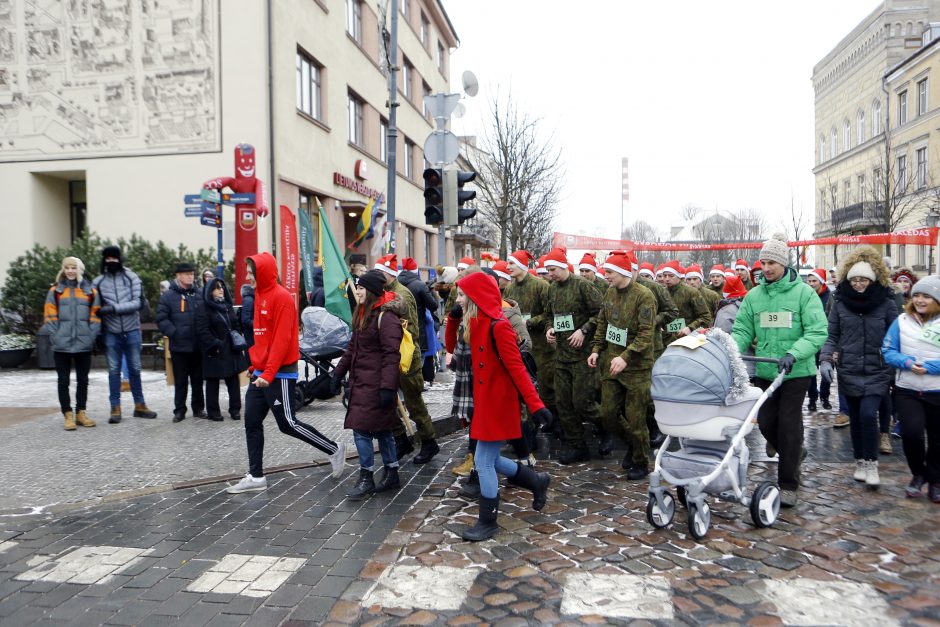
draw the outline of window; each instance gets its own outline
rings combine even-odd
[[[361,10],[362,12],[361,0],[346,0],[346,28],[347,32],[354,40],[360,44],[362,43]]]
[[[413,248],[414,237],[415,231],[414,227],[406,226],[405,228],[404,257],[414,257]]]
[[[884,183],[883,178],[883,173],[881,168],[873,168],[873,199],[877,200],[883,197],[883,187]]]
[[[899,244],[897,247],[898,261],[898,265],[902,267],[907,265],[906,256],[906,248],[904,244]]]
[[[906,155],[897,157],[897,176],[896,185],[897,189],[900,193],[904,193],[906,191],[907,183],[907,170]]]
[[[427,83],[422,81],[422,92],[423,96],[431,96],[431,88]],[[423,106],[423,111],[424,115],[429,121],[432,119],[431,115],[431,111],[428,106],[426,101]],[[423,103],[425,98],[422,98]]]
[[[843,125],[843,152],[848,152],[851,148],[851,126],[849,120],[845,118]]]
[[[876,100],[872,106],[872,137],[878,136],[881,132],[881,102]]]
[[[379,139],[379,158],[384,163],[388,163],[388,121],[383,118],[380,118],[379,131],[380,132]]]
[[[348,141],[360,147],[363,145],[363,104],[361,100],[353,94],[351,92],[348,96]]]
[[[843,207],[848,207],[851,203],[851,184],[849,179],[845,179],[843,186]]]
[[[412,98],[412,80],[414,69],[410,62],[405,58],[402,67],[402,94],[406,99],[411,100]]]
[[[424,259],[426,264],[431,265],[431,234],[426,231],[423,232],[424,244]]]
[[[857,119],[856,144],[859,145],[865,142],[865,113],[862,109],[857,112]]]
[[[830,158],[834,158],[837,156],[838,136],[836,128],[832,127],[831,131],[830,152]]]
[[[297,109],[318,120],[322,120],[321,99],[321,68],[315,61],[298,51],[296,60],[297,104]]]
[[[401,10],[401,14],[405,17],[406,21],[410,19],[411,11],[411,0],[401,0],[400,4]]]
[[[826,160],[825,147],[825,139],[824,135],[820,135],[819,140],[818,163],[822,163]]]
[[[826,207],[827,203],[826,190],[821,188],[820,193],[820,199],[819,208],[821,216],[826,214]]]
[[[317,254],[319,245],[318,239],[319,233],[319,213],[314,209],[315,205],[313,199],[313,195],[309,192],[305,190],[299,190],[298,201],[298,211],[304,211],[310,219],[313,242],[313,249],[312,253]]]
[[[925,78],[917,83],[918,92],[917,115],[921,116],[927,113],[928,102],[927,79]]]
[[[423,45],[427,48],[429,44],[429,40],[430,26],[429,21],[425,14],[422,11],[420,18],[420,40]]]
[[[907,121],[907,91],[905,90],[898,95],[898,126],[905,124]]]
[[[922,246],[916,246],[916,258],[915,265],[918,266],[923,267],[926,265],[927,251],[930,247]]]
[[[927,185],[927,147],[916,149],[916,181],[917,189],[924,189]]]
[[[830,188],[830,196],[832,203],[832,208],[834,209],[838,200],[838,186],[834,183]]]
[[[865,186],[866,182],[866,178],[864,174],[858,174],[857,177],[857,194],[858,202],[864,202],[866,199],[866,193],[867,191]]]
[[[414,174],[414,160],[415,144],[409,140],[405,139],[404,170],[404,177],[412,181]]]
[[[443,75],[445,72],[446,53],[443,45],[439,40],[437,47],[438,54],[437,55],[437,65],[439,70]]]

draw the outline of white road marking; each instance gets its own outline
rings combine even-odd
[[[868,584],[840,581],[823,581],[801,578],[788,580],[763,580],[764,589],[763,596],[777,607],[776,613],[786,625],[799,626],[822,625],[862,627],[887,627],[900,624],[889,613],[887,604],[876,589]]]
[[[14,578],[18,580],[29,581],[44,581],[80,584],[103,584],[109,581],[113,575],[131,566],[150,553],[150,549],[101,546],[99,547],[80,547],[59,557],[38,556],[30,562],[32,569]]]
[[[378,606],[393,608],[415,608],[442,611],[459,609],[480,570],[468,568],[463,569],[444,566],[429,567],[410,565],[395,565],[386,569],[362,600],[362,607]]]
[[[620,574],[569,573],[566,578],[560,612],[563,615],[589,615],[594,614],[607,617],[660,620],[673,620],[674,614],[670,582],[663,577]]]
[[[2,541],[0,544],[0,553],[4,552],[15,547],[17,543],[13,541]]]
[[[251,597],[267,597],[307,562],[304,558],[296,558],[229,554],[191,583],[185,590],[192,592],[230,594],[238,594]]]

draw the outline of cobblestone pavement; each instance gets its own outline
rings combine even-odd
[[[132,418],[133,401],[129,393],[122,394],[124,418],[119,425],[108,424],[107,371],[93,370],[90,377],[88,413],[98,426],[64,431],[56,397],[56,374],[47,370],[0,371],[0,435],[4,440],[4,451],[0,459],[0,475],[13,490],[0,490],[0,515],[16,514],[116,496],[126,491],[163,490],[174,485],[213,477],[242,476],[247,470],[247,456],[243,424],[227,418],[227,395],[220,394],[225,422],[188,418],[180,423],[172,424],[173,390],[165,384],[163,372],[143,371],[142,376],[147,404],[159,414],[156,420]],[[271,415],[266,422],[265,468],[273,468],[299,464],[328,463],[325,455],[302,442],[280,434]],[[311,424],[331,439],[346,441],[350,457],[355,452],[350,433],[342,428],[345,410],[339,401],[315,401],[298,413],[300,419]],[[450,414],[451,389],[444,384],[424,393],[431,415],[441,417]]]

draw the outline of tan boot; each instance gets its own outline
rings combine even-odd
[[[123,393],[132,391],[131,390],[129,381],[122,381],[121,386],[121,392]]]
[[[108,422],[111,424],[116,424],[121,422],[122,418],[121,407],[118,405],[111,408],[110,416]]]
[[[142,418],[153,419],[157,417],[157,413],[152,411],[147,407],[145,403],[139,403],[135,405],[135,409],[133,415],[135,417]]]
[[[474,457],[472,453],[468,453],[465,460],[459,465],[453,468],[452,472],[454,475],[463,477],[468,476],[473,469],[473,463]]]
[[[86,427],[93,427],[97,424],[88,417],[85,410],[78,410],[76,417],[76,422],[79,426]]]
[[[76,425],[74,415],[72,411],[64,412],[64,430],[76,430]]]

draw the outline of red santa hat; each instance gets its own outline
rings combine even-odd
[[[724,272],[724,276],[726,279],[732,277],[737,276],[737,275],[733,269],[733,268],[729,266],[729,267],[725,268]]]
[[[398,268],[397,255],[393,254],[389,254],[379,258],[374,265],[374,269],[380,270],[396,278],[400,273]]]
[[[684,269],[682,268],[677,260],[670,260],[662,265],[662,272],[665,273],[672,274],[680,278],[684,276]]]
[[[589,270],[595,273],[599,272],[598,271],[598,266],[596,258],[593,253],[585,253],[580,262],[578,268],[580,270]]]
[[[528,273],[532,275],[537,277],[539,273],[538,272],[535,268],[530,268],[529,270],[528,268]]]
[[[762,271],[762,265],[759,259],[754,264],[753,268],[750,270],[749,275],[753,283],[756,283],[755,279],[755,275],[757,271]]]
[[[654,276],[660,276],[663,272],[665,268],[665,264],[660,264],[660,265],[656,267],[656,270]]]
[[[714,275],[718,275],[725,276],[725,267],[721,264],[716,264],[710,269],[709,276]]]
[[[597,274],[603,277],[606,277],[606,273],[602,266],[601,268],[598,268]]]
[[[727,278],[723,286],[722,291],[725,298],[742,298],[748,294],[740,278],[736,275]]]
[[[545,267],[544,263],[546,259],[547,255],[544,255],[539,258],[537,262],[536,269],[537,274],[541,275],[543,274],[547,274],[547,270]]]
[[[511,276],[509,273],[509,267],[507,261],[500,260],[495,263],[492,267],[493,272],[500,278],[507,280],[511,280]]]
[[[698,278],[704,281],[704,277],[702,269],[700,265],[696,264],[692,264],[686,268],[685,278]]]
[[[524,270],[528,270],[530,262],[532,261],[533,257],[529,251],[521,249],[514,252],[508,257],[507,262],[515,264]]]
[[[405,271],[418,271],[418,265],[414,259],[410,257],[402,258],[401,269]]]
[[[458,270],[463,270],[477,263],[476,260],[470,257],[465,257],[460,259],[456,266]]]
[[[633,277],[632,262],[628,254],[615,254],[609,256],[603,265],[604,269],[614,272],[627,277]]]
[[[823,284],[826,285],[826,280],[827,274],[825,268],[816,268],[810,272],[808,276],[813,276]]]
[[[565,252],[558,248],[555,248],[543,257],[543,264],[546,268],[554,266],[554,267],[567,268],[571,271],[573,269],[567,260]]]
[[[747,261],[742,258],[740,258],[735,261],[734,266],[734,270],[743,269],[750,271],[751,268]]]
[[[655,269],[652,263],[645,262],[640,264],[639,265],[639,274],[643,276],[647,276],[651,279],[655,277]]]

